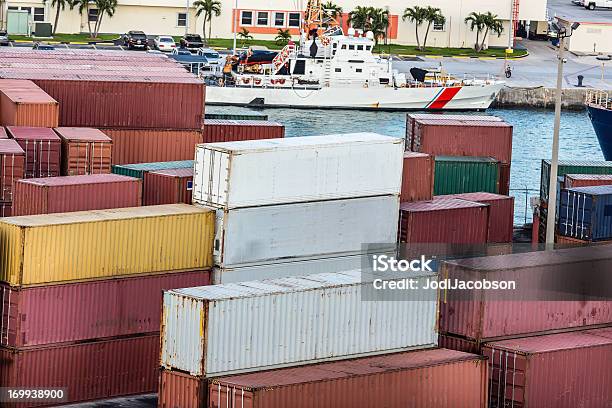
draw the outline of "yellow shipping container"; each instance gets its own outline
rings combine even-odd
[[[167,205],[4,218],[0,222],[0,279],[14,286],[24,286],[106,278],[190,269],[204,269],[212,266],[212,248],[214,237],[214,213],[212,209],[181,204]]]

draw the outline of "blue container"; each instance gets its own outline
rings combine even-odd
[[[562,190],[560,196],[560,201],[558,219],[558,231],[561,235],[588,241],[593,241],[612,240],[612,186],[607,185],[603,186],[582,187]]]

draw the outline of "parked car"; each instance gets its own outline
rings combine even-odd
[[[157,36],[154,40],[154,44],[156,49],[164,52],[170,52],[176,49],[176,44],[172,36]]]
[[[53,45],[40,43],[35,43],[32,48],[36,50],[55,50],[55,48]]]
[[[0,45],[5,46],[6,46],[10,45],[10,41],[6,30],[0,30]]]
[[[198,55],[206,57],[210,65],[222,66],[225,64],[226,56],[222,56],[220,53],[215,50],[210,48],[200,48],[197,53]]]
[[[186,48],[193,52],[195,52],[199,49],[203,47],[204,45],[203,41],[200,35],[196,34],[188,34],[183,37],[182,37],[180,42],[181,46],[182,47]]]
[[[145,50],[148,49],[148,41],[147,37],[145,33],[141,31],[130,31],[123,35],[123,45],[129,49],[137,48]]]

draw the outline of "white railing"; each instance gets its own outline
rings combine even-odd
[[[586,94],[586,98],[585,103],[588,105],[596,105],[602,107],[606,109],[612,109],[612,99],[609,93],[604,91],[588,91]]]
[[[276,74],[289,59],[295,50],[295,44],[287,44],[274,58],[272,62],[273,68],[273,74]]]

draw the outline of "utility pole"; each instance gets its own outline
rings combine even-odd
[[[235,0],[234,17],[233,32],[234,30],[233,43],[233,55],[236,55],[237,34],[238,23],[239,19],[238,0]]]
[[[186,0],[186,7],[185,12],[186,16],[185,29],[185,37],[188,33],[189,27],[189,0]]]

